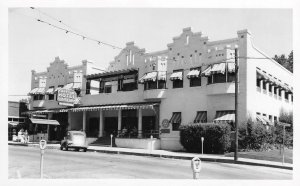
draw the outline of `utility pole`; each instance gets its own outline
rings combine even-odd
[[[238,159],[238,86],[239,78],[238,67],[239,69],[238,62],[238,50],[239,49],[235,48],[235,146],[234,161],[237,161]]]

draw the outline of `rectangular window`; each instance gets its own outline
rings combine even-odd
[[[281,89],[278,89],[278,94],[280,98],[282,96],[282,92]]]
[[[226,75],[224,74],[219,74],[221,73],[217,74],[213,74],[213,83],[222,83],[226,82]]]
[[[181,80],[180,78],[178,79],[174,79],[173,82],[173,88],[183,88],[183,79],[184,75],[183,74],[183,70],[174,70],[173,73],[180,72],[182,72]]]
[[[267,82],[263,81],[263,89],[266,90],[266,83]]]
[[[48,97],[49,100],[54,100],[54,94],[49,94]]]
[[[8,118],[8,121],[12,121],[13,119],[12,118]]]
[[[287,101],[288,99],[288,97],[289,93],[285,92],[285,95],[284,96]]]
[[[124,82],[123,87],[122,91],[132,91],[137,89],[137,82],[133,82],[129,83],[125,83]]]
[[[145,91],[146,90],[157,89],[157,81],[148,81],[144,83],[147,84],[146,87]]]
[[[34,95],[33,98],[33,100],[38,100],[38,95]]]
[[[106,93],[111,93],[112,91],[112,86],[110,84],[109,86],[105,86],[104,91]]]
[[[90,94],[90,90],[91,86],[90,87],[91,81],[89,79],[86,83],[86,94]]]
[[[277,116],[274,116],[274,121],[278,121],[278,120]]]
[[[260,82],[261,80],[260,79],[256,79],[256,86],[259,87],[260,87]]]
[[[173,112],[172,116],[170,120],[170,122],[172,125],[172,130],[174,131],[178,131],[179,129],[179,127],[181,123],[181,112]]]
[[[234,82],[235,80],[235,73],[228,73],[227,78],[228,78],[228,82]]]
[[[212,84],[212,76],[208,76],[207,79],[207,84]]]
[[[201,85],[201,78],[191,78],[190,81],[190,87],[202,86]]]
[[[272,123],[273,120],[271,119],[273,118],[272,115],[269,115],[269,119]]]
[[[22,123],[26,122],[25,121],[25,119],[23,118],[19,118],[19,122]]]
[[[158,83],[158,89],[166,89],[166,81],[164,80],[159,80]]]
[[[19,121],[19,119],[17,118],[12,118],[12,121]]]
[[[273,85],[269,84],[269,92],[273,93],[272,92],[272,86]]]
[[[207,121],[207,111],[197,111],[196,118],[195,116],[194,123],[206,123]]]

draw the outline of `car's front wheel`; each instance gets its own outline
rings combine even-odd
[[[83,151],[86,152],[87,150],[87,148],[84,148]]]

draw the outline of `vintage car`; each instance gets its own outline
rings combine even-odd
[[[81,131],[68,131],[66,137],[63,138],[65,139],[61,141],[61,145],[60,149],[62,150],[66,150],[66,151],[70,148],[72,148],[78,151],[80,151],[82,148],[85,153],[88,147],[87,140],[86,141],[86,136],[85,132]]]

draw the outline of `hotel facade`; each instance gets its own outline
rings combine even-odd
[[[46,72],[38,73],[32,71],[32,89],[29,94],[33,96],[29,108],[29,114],[46,115],[48,119],[57,119],[56,115],[64,114],[67,130],[85,130],[91,142],[99,138],[108,138],[112,133],[115,137],[116,146],[132,148],[149,148],[150,141],[153,149],[181,150],[179,126],[191,123],[222,122],[234,123],[235,111],[235,47],[238,51],[238,70],[239,74],[238,99],[238,120],[241,124],[249,119],[260,121],[268,126],[278,119],[281,112],[291,112],[293,105],[293,74],[257,48],[252,41],[251,34],[248,30],[238,31],[235,38],[216,41],[211,41],[200,32],[192,32],[191,28],[184,28],[181,34],[173,39],[172,43],[168,44],[165,50],[147,53],[145,49],[137,47],[133,42],[128,42],[105,70],[89,67],[87,60],[79,67],[69,67],[57,57]],[[72,89],[76,91],[78,97],[72,105],[58,105],[56,98],[57,88]],[[48,128],[48,133],[55,133]],[[77,79],[75,74],[81,72]],[[149,141],[150,136],[155,137]]]

